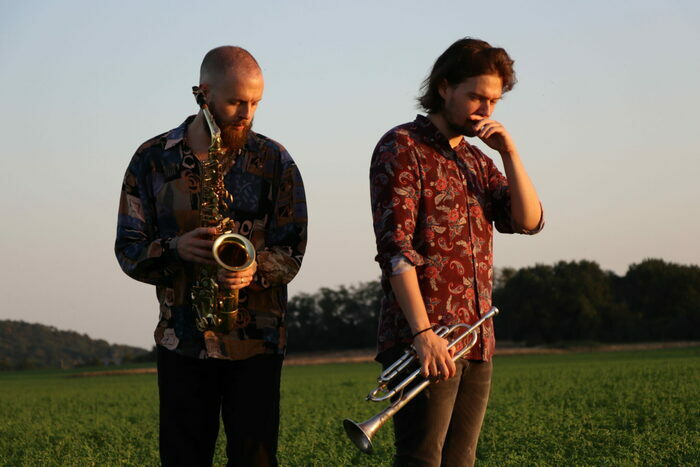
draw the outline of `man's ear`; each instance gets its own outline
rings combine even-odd
[[[207,98],[210,96],[210,88],[208,84],[206,83],[200,83],[199,85],[199,89],[201,90],[204,97]]]
[[[438,89],[439,94],[445,101],[447,89],[449,85],[446,79],[444,77],[439,84],[438,83]]]

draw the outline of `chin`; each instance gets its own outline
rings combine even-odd
[[[467,126],[461,125],[459,126],[455,125],[452,130],[459,134],[468,137],[474,137],[477,135],[476,132],[472,126]]]
[[[241,129],[236,129],[232,127],[225,127],[221,129],[221,136],[225,147],[226,147],[230,150],[238,150],[244,147],[251,129],[250,124]]]
[[[468,137],[474,137],[477,135],[475,130],[474,130],[473,126],[476,122],[469,120],[465,123],[456,123],[448,121],[448,124],[450,128],[454,133]]]

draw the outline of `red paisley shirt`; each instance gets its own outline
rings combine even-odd
[[[391,289],[389,278],[392,274],[392,260],[402,257],[415,267],[423,299],[431,324],[474,323],[491,308],[493,265],[492,241],[494,224],[498,232],[535,234],[543,228],[543,219],[535,230],[525,230],[516,225],[511,216],[510,194],[507,180],[484,153],[464,140],[455,148],[451,148],[448,141],[427,118],[419,115],[415,121],[395,127],[383,136],[374,150],[370,171],[371,202],[378,255],[376,259],[382,270],[382,285],[384,293],[380,313],[378,335],[378,352],[383,351],[396,345],[412,343],[411,330]],[[492,319],[479,328],[479,340],[466,356],[470,359],[488,361],[494,353],[495,341]]]

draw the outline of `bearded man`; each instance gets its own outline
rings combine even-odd
[[[459,348],[447,349],[448,342],[433,331],[438,325],[473,324],[491,308],[493,254],[492,250],[493,226],[500,232],[534,234],[543,228],[542,207],[512,138],[501,123],[491,119],[496,103],[515,83],[513,62],[504,49],[493,47],[484,41],[468,38],[458,40],[439,57],[425,82],[418,102],[428,115],[420,115],[412,122],[397,126],[384,135],[375,148],[370,169],[371,203],[384,296],[380,312],[377,359],[386,367],[398,358],[410,344],[415,348],[424,377],[439,380],[439,384],[431,384],[394,416],[396,466],[461,466],[474,464],[477,443],[489,396],[494,346],[493,323],[489,319],[478,330],[478,341],[457,364],[451,358]],[[506,175],[502,175],[488,156],[465,140],[464,136],[478,139],[501,156]]]
[[[240,47],[224,46],[208,51],[201,64],[199,89],[219,129],[226,154],[222,162],[224,188],[230,193],[228,211],[221,214],[234,220],[234,232],[251,240],[258,258],[249,269],[234,272],[219,268],[217,280],[220,288],[239,291],[239,313],[247,319],[229,332],[198,329],[191,292],[198,267],[214,264],[212,246],[218,229],[199,225],[202,161],[207,160],[212,138],[202,109],[176,128],[146,141],[136,152],[127,169],[122,187],[115,250],[120,266],[131,278],[155,285],[161,313],[155,332],[160,403],[160,449],[162,465],[211,465],[221,416],[226,434],[229,465],[277,466],[280,374],[286,345],[285,320],[287,285],[299,271],[306,244],[307,214],[302,178],[291,156],[280,144],[251,130],[254,115],[262,98],[264,83],[261,69],[251,54]]]

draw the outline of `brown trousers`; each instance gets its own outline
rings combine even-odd
[[[474,464],[478,440],[489,397],[492,371],[492,362],[469,361],[462,359],[457,362],[457,375],[449,380],[431,384],[396,414],[393,419],[394,425],[396,453],[394,459],[394,467],[440,466],[453,467],[471,466]],[[390,349],[378,357],[385,368],[401,355],[404,349]]]

